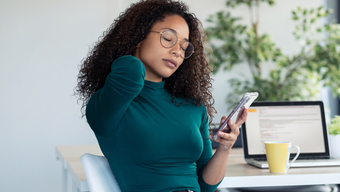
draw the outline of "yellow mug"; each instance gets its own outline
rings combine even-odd
[[[294,162],[298,157],[300,153],[300,147],[296,145],[292,146],[291,142],[265,142],[265,146],[267,159],[270,173],[286,173],[287,171]],[[291,162],[289,164],[290,151],[292,147],[298,148],[297,149],[297,153]]]

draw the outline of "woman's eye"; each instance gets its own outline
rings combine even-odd
[[[171,42],[171,39],[163,36],[163,39],[169,42]]]
[[[185,43],[183,43],[181,47],[182,50],[185,51],[186,51],[186,50],[188,47],[189,46]]]

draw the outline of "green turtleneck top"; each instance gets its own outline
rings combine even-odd
[[[205,192],[214,191],[218,185],[209,185],[205,183],[202,177],[203,168],[212,156],[211,142],[208,137],[208,116],[204,106],[197,106],[183,98],[175,98],[176,102],[180,104],[179,108],[172,100],[171,95],[164,88],[164,81],[159,83],[145,80],[145,69],[143,63],[134,56],[124,56],[115,60],[111,67],[111,71],[106,79],[104,87],[94,93],[87,104],[86,111],[87,121],[95,134],[101,149],[108,161],[122,192],[168,192],[177,190],[188,189],[198,192]]]

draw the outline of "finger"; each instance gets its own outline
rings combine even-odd
[[[235,141],[236,139],[235,135],[234,134],[230,134],[220,131],[217,133],[220,138],[215,140],[218,142],[225,140],[230,141]]]
[[[224,123],[224,121],[228,118],[226,116],[222,116],[220,123],[222,123],[220,124]]]
[[[244,107],[243,111],[242,112],[238,114],[238,119],[237,117],[236,123],[239,127],[240,126],[246,121],[248,113],[248,110]]]
[[[239,126],[236,124],[231,120],[229,120],[228,124],[231,130],[231,133],[238,135],[239,133]]]
[[[243,106],[239,113],[237,117],[237,119],[241,118],[241,117],[246,109],[245,106]]]

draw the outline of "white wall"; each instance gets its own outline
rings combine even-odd
[[[72,94],[77,82],[78,66],[89,50],[89,46],[93,44],[121,10],[133,1],[113,0],[73,0],[69,1],[63,0],[13,0],[9,1],[1,0],[0,5],[0,103],[0,120],[1,126],[0,143],[0,191],[10,192],[15,191],[61,191],[61,169],[60,162],[56,160],[55,151],[55,145],[90,144],[95,144],[96,140],[85,120],[80,118],[80,107],[77,103],[77,99]],[[269,33],[274,41],[286,53],[292,54],[298,50],[298,45],[294,42],[292,34],[293,26],[290,17],[290,11],[300,5],[304,7],[315,7],[321,4],[321,0],[278,0],[276,6],[272,8],[265,6],[261,9],[261,17],[260,32]],[[225,97],[228,92],[227,78],[238,76],[245,67],[245,65],[236,68],[233,73],[227,72],[220,72],[214,76],[215,81],[213,93],[216,101],[217,113],[215,123],[222,115],[226,115]],[[185,0],[189,5],[192,12],[207,26],[206,19],[209,15],[224,8],[224,0]],[[236,15],[248,17],[247,7],[242,7],[233,11]]]
[[[81,59],[85,57],[91,44],[97,39],[108,26],[112,19],[118,15],[118,8],[110,2],[105,0],[96,1],[86,0],[33,0],[27,1],[22,0],[1,1],[0,12],[0,85],[1,95],[0,120],[1,124],[0,145],[1,156],[0,161],[0,191],[61,191],[61,163],[55,159],[55,145],[86,144],[95,144],[96,140],[84,119],[80,118],[80,107],[73,95],[73,90],[76,85],[76,77]]]

